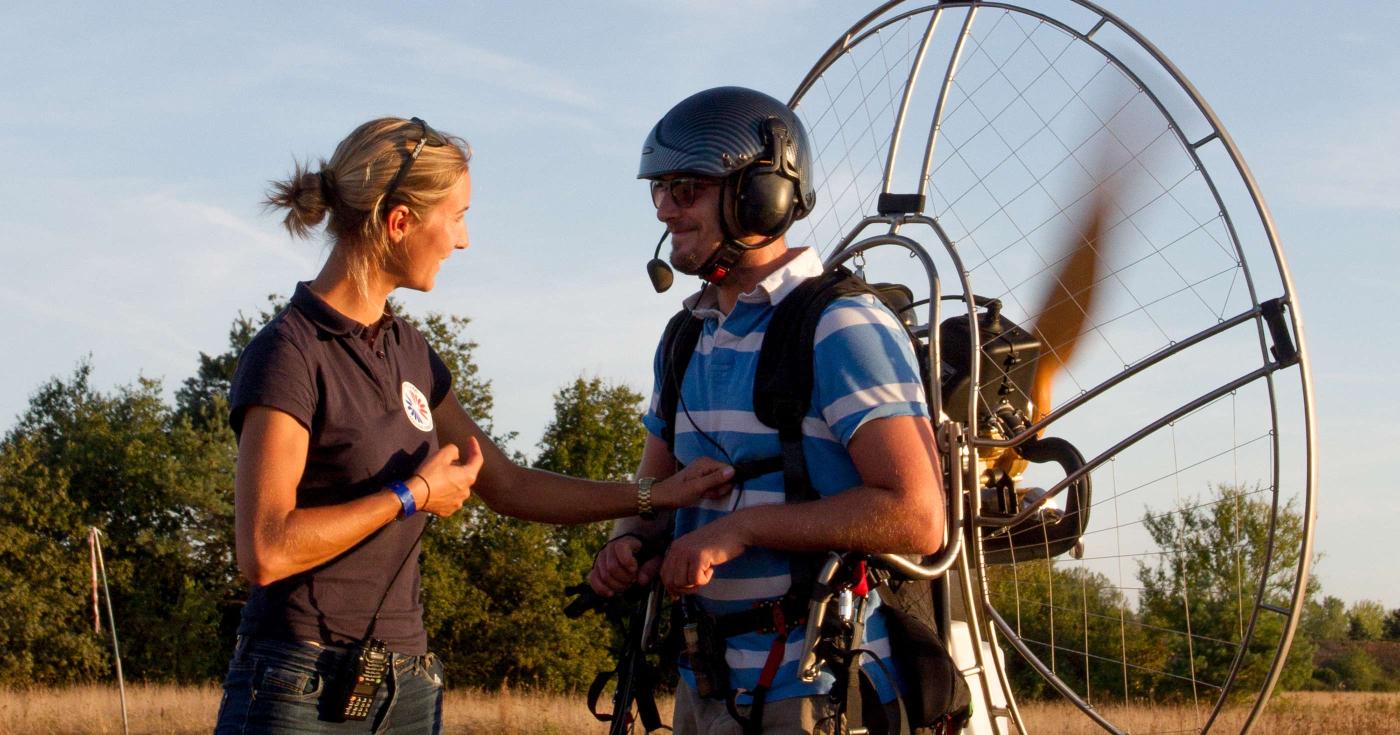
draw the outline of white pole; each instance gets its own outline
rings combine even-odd
[[[119,693],[122,711],[123,731],[125,735],[130,735],[129,725],[123,675],[115,622],[105,568],[105,564],[100,543],[101,531],[93,526],[90,532],[96,554],[98,565],[102,580],[102,587],[105,599],[108,618],[111,631],[116,673],[119,686]]]

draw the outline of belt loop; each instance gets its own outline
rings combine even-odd
[[[232,657],[234,661],[240,661],[244,658],[251,643],[251,637],[246,635],[237,635]]]

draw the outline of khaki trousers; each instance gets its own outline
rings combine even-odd
[[[762,731],[765,735],[837,735],[841,731],[839,715],[836,706],[827,695],[801,697],[765,702]],[[742,726],[728,712],[725,701],[700,698],[688,684],[682,681],[678,685],[673,721],[673,735],[742,735]],[[747,715],[748,706],[739,706],[740,713]]]

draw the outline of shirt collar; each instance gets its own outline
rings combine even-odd
[[[360,336],[370,328],[337,311],[311,290],[308,282],[298,282],[290,303],[300,311],[314,324],[320,329],[328,333],[339,336],[349,335]],[[394,320],[394,315],[387,310],[375,326],[381,330]]]
[[[793,248],[797,255],[763,279],[750,291],[739,295],[739,302],[776,305],[806,279],[823,273],[824,267],[820,257],[813,248]],[[684,306],[693,311],[696,317],[709,318],[721,316],[716,306],[716,296],[714,289],[706,288],[684,299]]]

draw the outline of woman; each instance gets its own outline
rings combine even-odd
[[[517,467],[480,431],[451,391],[451,374],[420,333],[384,308],[396,287],[430,291],[442,261],[469,244],[464,219],[471,199],[470,150],[464,140],[435,132],[420,119],[383,118],[364,123],[349,135],[315,173],[299,165],[290,179],[272,184],[266,204],[288,210],[284,222],[291,234],[307,238],[323,220],[333,249],[316,278],[297,285],[289,306],[258,333],[241,356],[230,394],[232,426],[238,437],[235,510],[237,562],[254,587],[244,611],[215,732],[357,732],[436,733],[441,727],[442,670],[427,648],[419,597],[418,546],[427,515],[447,516],[457,511],[474,490],[497,511],[547,523],[578,523],[678,507],[727,493],[733,469],[714,463],[695,465],[661,482],[595,483]]]

